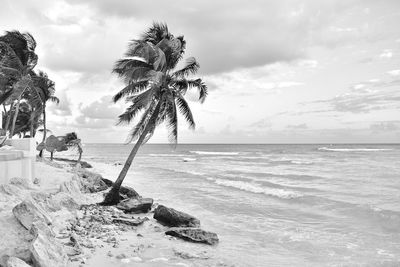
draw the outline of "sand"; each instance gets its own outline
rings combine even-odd
[[[134,215],[135,218],[147,219],[141,226],[131,226],[100,221],[110,219],[112,214],[118,216],[123,213],[114,207],[102,207],[94,205],[102,200],[104,192],[92,193],[83,193],[74,189],[75,182],[80,179],[76,173],[81,169],[70,166],[68,162],[50,162],[46,161],[36,163],[36,184],[15,180],[14,184],[0,185],[0,235],[4,238],[0,239],[0,256],[9,255],[18,257],[29,262],[30,256],[28,249],[32,236],[15,218],[12,212],[12,208],[25,199],[33,199],[45,208],[53,222],[53,229],[56,234],[56,238],[64,247],[69,256],[68,266],[137,266],[234,266],[216,259],[217,247],[186,242],[163,234],[168,229],[154,220],[152,212]],[[56,210],[47,208],[45,200],[58,195],[65,194],[73,197],[79,205],[87,205],[84,209],[77,207],[66,207]],[[75,245],[71,243],[71,235],[77,240]],[[62,183],[63,192],[59,194]]]

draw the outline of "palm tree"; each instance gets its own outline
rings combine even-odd
[[[57,104],[59,103],[59,99],[55,96],[54,97],[55,89],[55,83],[51,80],[49,79],[47,74],[45,72],[39,71],[39,73],[33,77],[34,83],[37,88],[39,88],[42,94],[42,109],[41,109],[43,117],[43,134],[42,143],[44,143],[46,139],[47,135],[46,112],[46,105],[48,101],[53,102]],[[39,156],[42,157],[44,151],[40,149]]]
[[[17,118],[18,117],[19,107],[23,94],[28,90],[36,91],[33,85],[31,77],[32,70],[36,66],[38,58],[34,51],[36,47],[36,42],[32,35],[28,33],[21,33],[18,31],[10,31],[0,37],[0,73],[4,76],[9,77],[14,81],[11,89],[5,90],[1,98],[3,104],[9,97],[13,100],[10,105],[10,111],[13,109],[16,101],[15,111],[10,132],[10,139],[14,135],[14,131]],[[39,97],[38,91],[34,93]]]
[[[189,124],[190,128],[195,129],[195,124],[192,113],[184,97],[188,89],[195,88],[199,90],[199,99],[202,103],[207,95],[207,87],[201,79],[188,79],[188,75],[197,73],[200,66],[194,58],[189,58],[183,68],[176,70],[176,66],[184,54],[186,43],[183,36],[175,37],[169,32],[166,24],[154,23],[139,39],[130,42],[124,58],[116,62],[113,71],[125,82],[126,86],[112,98],[115,103],[125,97],[127,102],[131,103],[124,113],[119,116],[119,124],[129,124],[141,112],[141,117],[139,121],[133,128],[128,139],[128,143],[137,140],[124,165],[115,183],[101,204],[106,205],[118,204],[120,200],[119,190],[124,179],[140,146],[148,141],[154,133],[156,126],[164,122],[168,125],[169,133],[169,140],[176,145],[178,132],[178,109]]]

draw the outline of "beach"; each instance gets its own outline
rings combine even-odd
[[[0,244],[1,264],[5,266],[12,266],[8,260],[18,258],[34,266],[81,266],[85,264],[89,266],[129,266],[134,263],[144,266],[199,266],[206,264],[212,266],[229,266],[221,261],[216,262],[213,258],[214,249],[210,245],[192,244],[164,234],[170,228],[156,221],[153,217],[154,208],[151,212],[128,215],[115,207],[107,207],[96,205],[103,200],[103,195],[108,186],[101,182],[101,176],[76,166],[67,161],[57,161],[51,162],[46,159],[36,162],[37,172],[35,183],[19,178],[13,178],[9,184],[1,185],[0,195],[2,204],[0,224],[3,238]]]
[[[394,192],[399,188],[397,159],[400,150],[398,145],[210,145],[182,145],[174,149],[167,145],[146,145],[138,155],[135,163],[124,184],[134,188],[143,198],[154,198],[153,208],[149,213],[127,214],[142,222],[137,227],[112,222],[114,217],[122,218],[125,214],[113,206],[105,207],[92,205],[102,201],[105,190],[89,192],[100,188],[93,177],[112,179],[117,176],[130,147],[125,145],[105,144],[86,144],[83,159],[94,167],[89,169],[75,168],[67,161],[37,162],[37,183],[25,187],[19,184],[3,185],[1,190],[3,236],[7,236],[1,244],[0,250],[5,254],[29,257],[27,252],[32,235],[14,219],[11,209],[25,198],[33,199],[46,210],[52,220],[57,242],[64,245],[68,258],[68,266],[309,266],[396,266],[399,262],[400,235],[399,228],[400,224],[399,195]],[[219,243],[213,246],[188,242],[164,234],[170,228],[154,220],[154,207],[164,205],[193,215],[201,221],[201,228],[218,234]],[[79,205],[68,204],[59,210],[43,200],[60,193],[60,185],[76,181],[81,185],[80,189],[69,186],[61,186],[61,193],[72,197]],[[72,159],[77,156],[67,151],[56,156]]]

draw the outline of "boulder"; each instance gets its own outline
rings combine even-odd
[[[34,204],[34,202],[29,200],[25,200],[13,208],[12,211],[17,220],[27,229],[29,230],[34,222],[38,221],[42,221],[46,223],[47,225],[51,224],[51,220],[47,214],[41,208]]]
[[[199,227],[200,225],[200,221],[196,218],[190,215],[176,210],[171,208],[166,207],[162,205],[160,205],[155,209],[153,218],[155,219],[162,223],[172,227]]]
[[[24,261],[18,258],[14,257],[9,257],[6,261],[5,267],[30,267],[30,265],[29,265]]]
[[[9,183],[18,187],[25,189],[30,189],[32,184],[32,182],[31,182],[26,179],[19,177],[14,177],[10,179]]]
[[[165,232],[166,235],[168,235],[180,238],[187,241],[198,243],[203,243],[211,245],[217,244],[219,240],[217,234],[216,234],[212,232],[205,231],[199,228],[193,228],[188,227],[184,228],[172,228]]]
[[[32,260],[35,267],[63,267],[67,266],[68,261],[68,257],[62,245],[54,238],[46,235],[39,231],[36,237],[30,246],[30,250],[32,254]]]
[[[79,196],[81,195],[81,191],[80,190],[82,186],[81,182],[78,177],[73,177],[73,179],[63,182],[60,186],[60,192],[64,192],[68,194],[70,194],[74,196]]]
[[[140,225],[144,223],[144,221],[149,220],[146,218],[142,218],[144,219],[138,218],[123,218],[119,217],[121,218],[115,218],[111,221],[114,223],[124,224],[132,226],[136,226]]]
[[[102,181],[109,187],[110,187],[114,184],[113,183],[111,180],[104,178],[102,178]]]
[[[85,191],[90,193],[94,193],[103,191],[108,189],[109,188],[106,183],[102,180],[101,176],[95,175],[91,176],[87,177],[89,178],[83,180]]]
[[[121,186],[120,191],[119,191],[121,196],[125,199],[126,198],[139,198],[140,196],[133,188],[126,186]]]
[[[143,213],[147,212],[152,209],[151,208],[153,203],[153,199],[149,198],[129,198],[120,202],[116,207],[121,210],[128,213],[139,213],[143,212]]]
[[[52,211],[56,211],[62,209],[63,207],[71,211],[78,209],[80,206],[72,196],[68,194],[63,192],[59,192],[59,193],[52,195],[48,202],[49,202],[49,207]]]

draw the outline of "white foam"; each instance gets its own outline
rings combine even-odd
[[[241,153],[239,152],[224,152],[208,151],[190,151],[190,153],[192,153],[200,155],[238,155]]]
[[[275,188],[265,188],[258,184],[245,182],[241,181],[236,181],[217,179],[207,178],[207,180],[213,180],[216,184],[225,186],[232,187],[245,191],[273,196],[286,199],[301,197],[302,195],[293,191]]]
[[[318,148],[318,150],[322,151],[326,151],[343,152],[366,152],[383,151],[390,151],[394,149],[378,148],[336,148],[320,147],[322,148]]]
[[[192,158],[183,158],[182,160],[185,162],[190,162],[195,161],[198,159]]]

